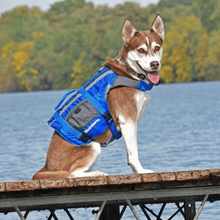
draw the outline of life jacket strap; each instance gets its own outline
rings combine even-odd
[[[90,93],[83,88],[85,87],[81,87],[79,90],[80,93],[95,107],[101,114],[105,119],[108,124],[109,127],[115,139],[119,139],[121,136],[121,135],[118,131],[114,124],[113,120],[111,116],[102,106],[91,94],[90,96]]]
[[[111,115],[106,111],[104,115],[103,116],[108,124],[111,123],[112,119],[113,120]]]
[[[82,133],[82,137],[81,135],[80,140],[86,143],[89,143],[91,140],[92,139],[88,136]]]
[[[76,129],[71,126],[58,112],[55,112],[53,116],[62,126],[63,124],[63,128],[64,126],[66,130],[67,129],[75,136],[79,139],[86,143],[89,143],[91,140],[91,138],[85,135]]]
[[[85,87],[82,87],[78,90],[83,96],[84,97],[99,111],[102,115],[104,115],[106,111],[98,101],[83,88]]]
[[[117,75],[116,79],[115,79],[113,84],[111,88],[111,89],[119,87],[128,87],[132,88],[139,89],[138,86],[139,82],[138,80],[134,80],[134,79],[119,75]]]
[[[150,84],[148,84],[143,82],[144,81],[139,81],[134,79],[119,75],[116,76],[118,77],[116,77],[112,86],[108,92],[113,89],[119,87],[128,87],[136,89],[141,91],[150,90],[153,86],[153,84],[148,85]]]

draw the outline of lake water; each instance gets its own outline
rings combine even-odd
[[[194,170],[220,168],[220,81],[214,82],[205,82],[161,85],[152,89],[149,93],[152,99],[144,116],[139,125],[138,136],[139,154],[140,160],[144,168],[150,169],[159,172]],[[47,122],[54,112],[54,107],[66,92],[66,90],[60,91],[50,91],[28,92],[12,93],[0,94],[0,147],[1,151],[0,156],[0,182],[30,180],[33,174],[44,166],[47,150],[53,131],[47,124]],[[102,153],[98,159],[93,169],[105,172],[109,174],[131,174],[132,170],[127,164],[127,158],[123,139],[114,142],[107,147],[102,149]],[[216,220],[220,220],[220,202],[215,202],[211,205],[208,201],[199,218],[205,220],[209,219]],[[95,216],[91,214],[91,209],[76,209],[75,211],[71,211],[75,219],[95,219]],[[27,219],[44,219],[49,216],[49,212],[32,212]],[[10,213],[7,215],[0,214],[0,219],[19,219],[16,213]],[[128,207],[123,219],[135,219]],[[170,217],[169,213],[173,212],[171,207],[166,210],[162,216],[165,220]],[[67,219],[64,214],[60,212],[56,212],[60,219]],[[142,219],[146,219],[138,209],[137,210]],[[180,214],[173,219],[183,219]],[[159,209],[154,204],[150,209]]]

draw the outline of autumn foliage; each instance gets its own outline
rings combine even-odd
[[[133,22],[137,29],[143,30],[149,28],[156,14],[160,13],[164,19],[166,32],[162,64],[162,68],[160,72],[161,78],[164,83],[188,82],[194,81],[215,80],[220,80],[220,42],[219,38],[220,32],[220,1],[216,0],[161,0],[158,5],[151,5],[146,8],[141,8],[138,4],[132,3],[125,3],[112,8],[105,6],[94,7],[92,3],[87,3],[83,0],[64,0],[64,1],[53,4],[48,12],[43,12],[38,7],[29,8],[26,6],[17,7],[10,11],[3,14],[0,19],[0,92],[63,89],[77,88],[84,84],[102,65],[106,60],[112,58],[117,55],[122,45],[121,30],[124,20],[127,16]]]

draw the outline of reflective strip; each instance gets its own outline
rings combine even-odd
[[[82,94],[78,94],[73,100],[60,111],[60,115],[62,115],[69,106],[76,100],[80,97],[82,96]]]
[[[49,125],[51,126],[56,119],[54,119]]]
[[[105,95],[105,99],[106,99],[110,90],[111,86],[111,84],[108,84],[106,87]],[[117,77],[116,76],[116,78],[117,78]]]
[[[112,70],[108,70],[108,71],[101,75],[96,79],[88,86],[84,89],[87,91],[95,84],[104,77],[109,74],[114,73]]]
[[[56,109],[60,107],[60,106],[64,101],[71,93],[77,93],[77,90],[73,89],[75,90],[70,90],[70,91],[66,93],[60,101],[55,108],[55,110],[58,110]],[[74,94],[71,95],[73,96]]]

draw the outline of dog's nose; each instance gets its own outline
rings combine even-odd
[[[156,69],[159,67],[159,62],[157,61],[152,61],[150,64],[151,68]]]

